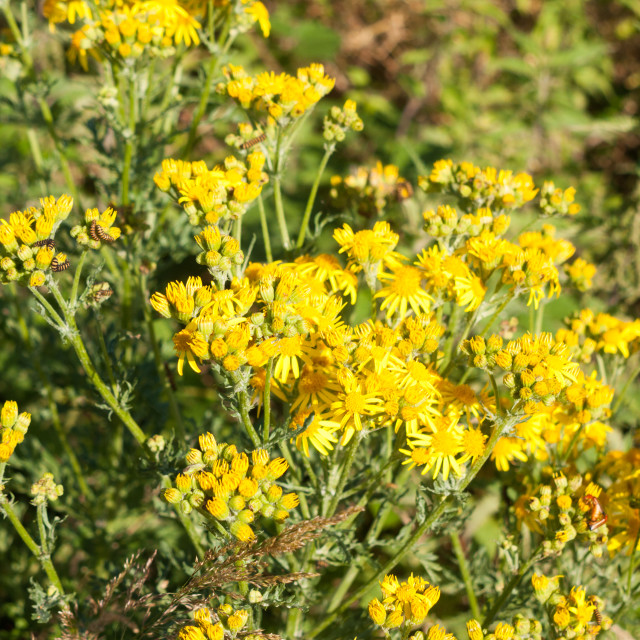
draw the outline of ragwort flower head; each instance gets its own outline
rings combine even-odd
[[[347,208],[367,218],[382,216],[387,208],[393,203],[407,199],[412,193],[412,188],[409,182],[400,176],[398,167],[394,165],[383,165],[379,160],[373,168],[359,167],[344,178],[337,176],[332,176],[330,195],[334,208],[342,210]]]
[[[295,77],[285,73],[263,72],[254,77],[248,75],[241,66],[227,65],[223,70],[228,81],[218,85],[217,90],[233,99],[245,110],[269,117],[280,126],[286,126],[314,107],[317,102],[333,88],[336,81],[325,74],[323,64],[312,64],[308,67],[299,68]]]
[[[65,253],[56,254],[54,237],[62,221],[68,217],[73,205],[73,199],[64,195],[56,200],[53,195],[40,199],[40,207],[31,207],[24,211],[16,211],[10,214],[8,222],[5,218],[0,221],[0,282],[5,284],[11,282],[16,282],[21,285],[35,287],[43,285],[47,274],[65,271],[70,266]]]
[[[31,415],[26,412],[19,414],[16,401],[6,401],[2,408],[0,416],[0,463],[6,463],[10,458],[18,444],[22,442],[31,422]]]
[[[380,583],[382,594],[382,601],[376,598],[369,603],[369,614],[374,623],[385,629],[400,627],[406,628],[407,631],[414,627],[422,624],[429,613],[430,609],[438,602],[440,595],[439,587],[431,585],[426,581],[412,574],[405,582],[399,582],[395,575],[391,574],[386,576]]]
[[[430,175],[418,177],[418,186],[429,193],[433,191],[447,193],[457,196],[470,213],[479,208],[488,207],[498,212],[519,207],[535,198],[537,191],[530,175],[523,173],[515,174],[511,171],[499,170],[489,166],[483,170],[467,162],[456,163],[449,159],[436,162]]]
[[[176,477],[175,487],[165,490],[165,499],[172,504],[177,504],[186,515],[195,509],[207,519],[214,519],[239,541],[255,539],[255,532],[251,525],[258,524],[260,518],[271,518],[282,524],[289,516],[289,511],[298,505],[298,496],[294,493],[284,494],[282,488],[276,481],[286,472],[288,465],[284,458],[270,459],[266,450],[253,451],[250,458],[244,453],[239,453],[234,445],[216,441],[211,433],[199,436],[199,448],[191,449],[187,456],[188,466]]]
[[[166,159],[162,161],[162,171],[154,175],[154,182],[158,188],[167,193],[182,207],[189,218],[190,224],[200,227],[217,224],[221,220],[235,220],[243,216],[250,204],[260,195],[263,185],[269,180],[263,169],[266,159],[260,151],[252,151],[244,161],[231,156],[227,157],[222,165],[209,169],[203,161],[189,163],[180,160]]]

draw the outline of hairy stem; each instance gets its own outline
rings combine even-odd
[[[269,231],[265,210],[264,202],[261,194],[258,198],[258,206],[261,226],[265,250],[266,258],[268,262],[273,262],[273,259],[271,245]]]
[[[469,565],[467,561],[466,556],[462,547],[458,533],[455,531],[450,534],[450,538],[454,552],[456,556],[466,591],[473,618],[477,620],[480,618],[480,611],[469,569]]]

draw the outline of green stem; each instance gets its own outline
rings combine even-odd
[[[263,407],[264,411],[263,420],[263,442],[265,443],[269,440],[270,428],[271,406],[271,382],[273,367],[273,358],[271,358],[266,367],[265,384],[263,400]]]
[[[280,177],[275,175],[273,179],[274,187],[274,201],[276,212],[276,216],[280,232],[282,243],[285,250],[289,250],[290,246],[290,237],[287,229],[282,198]]]
[[[46,503],[42,503],[37,505],[36,512],[36,516],[40,541],[40,548],[43,554],[49,555],[50,551],[47,544],[47,540],[45,527],[44,522],[44,512],[46,508]]]
[[[55,281],[50,277],[48,285],[63,313],[68,327],[67,337],[71,343],[85,371],[87,377],[108,405],[124,424],[142,448],[146,456],[153,460],[153,455],[145,445],[147,437],[128,411],[123,408],[97,372],[87,351],[74,318],[59,290]]]
[[[135,75],[132,73],[129,78],[128,85],[128,110],[127,137],[125,141],[124,158],[122,177],[121,194],[121,203],[124,207],[130,203],[130,178],[135,139],[137,118],[137,85]]]
[[[249,413],[249,399],[246,391],[241,391],[239,394],[239,411],[244,426],[254,446],[258,449],[262,446],[259,437],[252,424]]]
[[[327,146],[310,193],[304,213],[302,222],[296,245],[297,249],[303,246],[306,234],[308,224],[318,190],[319,184],[329,159],[335,150],[335,143]]]
[[[61,330],[65,326],[65,322],[63,320],[46,299],[37,289],[33,287],[29,287],[29,289],[34,296],[46,310],[50,314],[51,318],[58,326]]]
[[[451,498],[451,494],[442,498],[438,504],[421,525],[417,527],[413,534],[388,562],[379,569],[373,577],[334,611],[327,615],[324,620],[309,633],[308,638],[314,638],[322,631],[328,627],[352,604],[368,593],[384,575],[390,573],[405,556],[410,552],[417,541],[432,527],[442,514]],[[475,477],[491,454],[496,443],[501,436],[506,424],[505,419],[498,419],[482,456],[478,457],[459,486],[456,492],[462,492]]]
[[[622,404],[624,398],[632,382],[636,381],[637,378],[640,373],[640,366],[638,366],[633,372],[630,377],[628,377],[620,393],[617,398],[615,403],[612,408],[612,414],[616,414]]]
[[[85,499],[89,499],[94,496],[85,479],[77,457],[73,449],[70,444],[65,431],[61,423],[57,405],[54,399],[53,389],[38,357],[35,357],[35,350],[14,288],[13,295],[17,320],[22,339],[30,355],[41,384],[45,392],[53,426],[59,438],[64,451],[68,458],[80,489]]]
[[[200,95],[200,100],[190,128],[187,141],[180,157],[186,159],[192,151],[196,138],[197,130],[206,110],[212,86],[212,82],[221,57],[220,55],[211,55],[206,72],[204,86]],[[228,11],[225,21],[218,43],[218,51],[226,51],[225,42],[228,38],[231,18]],[[211,17],[209,21],[209,37],[212,44],[215,43],[215,37],[214,22],[212,18],[211,7],[209,7]]]
[[[450,534],[452,546],[457,559],[460,571],[465,587],[473,618],[480,620],[480,612],[466,556],[462,547],[458,533],[455,531]]]
[[[258,198],[258,206],[259,210],[261,227],[263,236],[266,258],[268,262],[273,262],[273,259],[269,231],[266,216],[263,198],[261,194]]]
[[[56,588],[60,594],[64,595],[64,589],[50,557],[43,552],[25,528],[20,521],[11,504],[4,493],[0,492],[0,507],[13,526],[19,536],[32,553],[40,563],[45,571],[50,581]]]
[[[281,187],[282,155],[283,152],[281,148],[282,140],[282,132],[278,129],[277,141],[275,155],[275,164],[273,177],[274,193],[274,203],[276,211],[276,216],[284,249],[289,251],[290,245],[290,239],[287,227],[282,198]]]
[[[570,454],[577,442],[579,437],[583,430],[586,425],[585,424],[581,424],[574,434],[565,451],[560,458],[558,462],[559,466],[563,466],[566,462]]]
[[[343,462],[339,479],[337,485],[333,491],[333,495],[328,507],[324,515],[326,517],[331,517],[335,512],[342,495],[345,486],[348,479],[351,468],[355,459],[359,443],[364,438],[365,430],[355,432],[348,446],[346,453],[346,457]]]
[[[110,356],[109,355],[104,338],[104,332],[101,321],[101,317],[99,311],[96,311],[95,316],[97,326],[98,340],[101,352],[107,373],[107,376],[111,385],[112,392],[115,394],[117,391],[117,383],[114,374]]]
[[[82,271],[84,263],[88,254],[88,250],[84,250],[81,255],[75,270],[71,293],[70,297],[69,306],[72,309],[74,309],[77,301],[79,284]]]
[[[484,337],[488,332],[497,318],[512,299],[514,295],[514,292],[509,292],[500,306],[496,310],[490,318],[485,327],[481,333],[480,336]]]
[[[43,162],[42,155],[36,132],[33,128],[28,128],[26,133],[32,158],[34,162],[35,168],[40,181],[40,188],[43,194],[43,195],[49,192],[48,184],[44,180]]]
[[[531,567],[542,556],[542,543],[532,554],[524,565],[520,567],[517,573],[513,575],[511,579],[487,614],[482,624],[482,628],[486,628],[491,624],[506,602],[514,589],[519,585],[524,576]]]

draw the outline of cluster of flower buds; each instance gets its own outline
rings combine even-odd
[[[498,335],[492,335],[486,341],[481,335],[465,340],[460,345],[461,351],[467,355],[469,365],[493,372],[497,367],[506,372],[502,382],[509,389],[513,400],[524,402],[524,413],[534,413],[540,401],[547,406],[552,405],[564,390],[576,381],[579,373],[579,365],[572,361],[572,353],[564,343],[555,341],[550,333],[533,335],[528,332],[525,336],[508,342],[503,348],[503,339]]]
[[[583,586],[573,586],[569,593],[560,588],[561,575],[550,578],[544,575],[533,574],[532,582],[537,600],[545,606],[555,627],[555,637],[559,640],[571,640],[575,639],[594,640],[601,632],[610,628],[613,623],[609,617],[603,614],[603,601],[597,596],[593,595],[587,596],[586,591]]]
[[[55,483],[53,473],[45,472],[40,479],[31,486],[31,493],[33,496],[32,505],[37,506],[41,505],[55,501],[64,493],[63,485]]]
[[[484,230],[490,231],[497,236],[504,234],[509,227],[511,219],[506,213],[495,217],[488,207],[480,208],[473,214],[469,213],[461,215],[450,205],[439,205],[436,210],[431,209],[423,212],[424,230],[430,235],[437,238],[446,238],[465,235],[477,236]]]
[[[426,192],[443,192],[456,196],[468,204],[468,213],[483,207],[490,207],[495,210],[519,208],[534,198],[538,191],[535,187],[531,176],[525,173],[514,174],[510,171],[502,170],[498,171],[492,167],[481,169],[468,162],[454,163],[451,159],[436,161],[430,176],[418,176],[418,186]]]
[[[360,167],[344,178],[336,175],[331,178],[331,185],[330,196],[333,206],[338,209],[349,208],[366,217],[380,217],[392,202],[405,200],[411,196],[413,192],[411,185],[407,180],[400,176],[398,167],[394,165],[383,165],[379,160],[373,168]]]
[[[194,238],[202,251],[196,258],[197,263],[205,266],[221,288],[226,281],[231,279],[233,269],[243,264],[244,260],[244,255],[237,240],[227,234],[221,234],[217,226],[207,226]]]
[[[502,258],[503,273],[502,282],[513,287],[515,296],[528,291],[529,295],[528,306],[532,303],[537,310],[541,299],[546,295],[550,298],[555,294],[559,295],[561,289],[558,270],[553,260],[542,249],[531,247],[523,249],[517,245],[512,245],[504,254]],[[548,291],[544,288],[549,285]]]
[[[282,458],[271,460],[266,450],[256,450],[251,453],[251,461],[245,453],[239,453],[235,446],[222,442],[218,444],[212,434],[208,433],[199,436],[199,449],[191,449],[186,458],[188,465],[176,478],[175,487],[166,490],[164,496],[169,503],[178,505],[185,515],[195,509],[207,518],[215,521],[238,540],[245,541],[253,539],[255,534],[251,526],[259,517],[270,518],[282,524],[289,516],[289,511],[298,505],[298,496],[294,493],[284,494],[282,489],[275,481],[287,471],[288,463]]]
[[[406,582],[399,582],[396,576],[389,574],[380,583],[382,591],[383,601],[375,598],[369,602],[368,609],[369,615],[373,622],[385,631],[402,627],[403,632],[422,624],[433,606],[438,602],[440,595],[439,587],[431,585],[426,581],[419,577],[410,576]]]
[[[238,123],[238,135],[231,133],[226,136],[225,143],[229,146],[247,153],[259,145],[268,151],[273,151],[275,148],[273,143],[277,138],[277,131],[275,126],[271,122],[264,128],[261,126],[254,127],[252,123],[246,122]]]
[[[299,68],[295,77],[284,73],[276,74],[272,72],[265,72],[252,77],[240,66],[229,64],[222,70],[228,81],[218,84],[217,91],[232,98],[244,109],[266,114],[281,126],[285,126],[314,107],[319,100],[333,89],[336,80],[324,74],[324,65],[314,63],[307,67]]]
[[[640,319],[626,321],[605,313],[595,313],[589,308],[578,311],[564,320],[568,328],[559,330],[558,338],[566,341],[575,349],[585,353],[585,358],[596,351],[602,353],[613,355],[619,353],[625,358],[629,358],[631,354],[637,351],[640,344]]]
[[[188,162],[171,159],[162,160],[162,172],[154,174],[154,182],[158,188],[169,193],[177,203],[182,206],[193,226],[203,226],[207,224],[215,224],[222,219],[236,220],[244,215],[250,204],[260,195],[263,186],[269,179],[263,168],[267,158],[259,151],[252,151],[244,161],[231,156],[227,157],[222,165],[209,169],[204,161]]]
[[[548,217],[560,215],[575,215],[581,211],[580,205],[574,202],[576,190],[572,186],[563,191],[561,188],[556,188],[554,183],[550,181],[545,181],[541,190],[540,197],[540,208],[543,215]]]
[[[349,129],[357,132],[362,131],[364,127],[363,121],[357,113],[356,106],[356,102],[352,100],[347,100],[342,109],[337,106],[333,106],[328,115],[324,117],[323,134],[324,140],[328,143],[343,142]]]
[[[177,635],[176,640],[222,640],[226,638],[236,638],[239,632],[243,630],[249,618],[249,611],[244,609],[235,610],[230,604],[222,604],[214,611],[206,607],[194,610],[194,622],[182,627]],[[244,635],[244,639],[251,636]]]
[[[481,625],[477,620],[473,619],[467,622],[467,633],[470,640],[542,640],[542,624],[537,619],[524,617],[520,615],[513,617],[512,624],[504,622],[499,622],[493,632],[486,634],[483,633]]]
[[[562,474],[556,474],[550,484],[540,486],[534,495],[525,499],[526,505],[522,511],[517,510],[529,528],[545,536],[544,549],[549,554],[561,552],[572,539],[589,546],[589,551],[596,557],[601,557],[608,541],[606,524],[607,517],[600,504],[601,488],[593,483],[582,489],[583,480],[580,475],[574,475],[568,479]]]
[[[109,206],[101,215],[97,208],[87,209],[84,216],[84,224],[74,226],[71,230],[70,235],[82,246],[86,246],[92,249],[98,250],[105,244],[110,244],[116,241],[121,235],[121,229],[113,225],[115,221],[117,214],[116,210]]]
[[[65,253],[56,254],[54,236],[61,222],[67,218],[73,206],[73,199],[64,195],[56,200],[53,196],[40,199],[40,207],[32,207],[24,211],[17,211],[10,214],[8,223],[5,219],[0,221],[0,283],[17,282],[26,286],[36,287],[44,284],[47,272],[62,272],[70,266]]]
[[[31,415],[26,412],[18,414],[18,407],[16,401],[6,401],[3,406],[0,415],[1,434],[0,451],[0,463],[6,463],[14,451],[16,446],[24,440],[24,436],[27,432],[31,421]]]
[[[408,362],[416,360],[421,356],[425,355],[429,356],[437,351],[439,345],[439,341],[445,331],[445,327],[438,322],[434,313],[406,317],[400,324],[398,328],[398,332],[400,340],[396,346],[402,358]]]
[[[597,269],[595,265],[586,261],[582,258],[578,258],[571,263],[571,265],[565,265],[565,272],[569,278],[573,286],[579,291],[583,292],[592,288],[593,280],[594,276],[596,275]]]

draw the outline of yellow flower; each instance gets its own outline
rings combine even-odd
[[[290,426],[291,429],[299,430],[310,420],[305,429],[295,436],[295,443],[297,448],[309,458],[309,442],[321,455],[326,456],[333,449],[333,445],[339,440],[332,434],[340,428],[335,423],[323,420],[321,414],[311,409],[306,409],[296,414],[292,420]]]
[[[403,463],[411,466],[425,466],[421,472],[422,476],[427,473],[433,468],[432,476],[434,480],[442,471],[443,479],[446,481],[451,471],[458,476],[462,475],[462,469],[456,456],[463,451],[463,437],[462,430],[455,417],[444,417],[436,419],[431,433],[423,432],[408,434],[410,448],[399,451],[409,457]]]
[[[244,9],[245,13],[251,16],[254,20],[258,22],[261,30],[265,38],[269,37],[271,28],[268,11],[262,2],[253,2],[252,4]]]
[[[194,372],[199,373],[200,371],[195,359],[196,357],[201,359],[207,356],[209,350],[208,344],[196,328],[196,324],[193,320],[185,329],[175,334],[173,338],[175,350],[179,357],[178,366],[178,371],[179,375],[183,375],[184,360],[186,356],[189,365]]]
[[[381,312],[387,308],[386,316],[387,320],[397,314],[402,320],[406,315],[409,306],[416,315],[429,312],[431,303],[433,299],[422,287],[422,271],[416,267],[410,266],[399,266],[390,273],[379,273],[378,278],[383,282],[389,282],[379,292],[375,294],[374,298],[384,298],[380,308]]]

